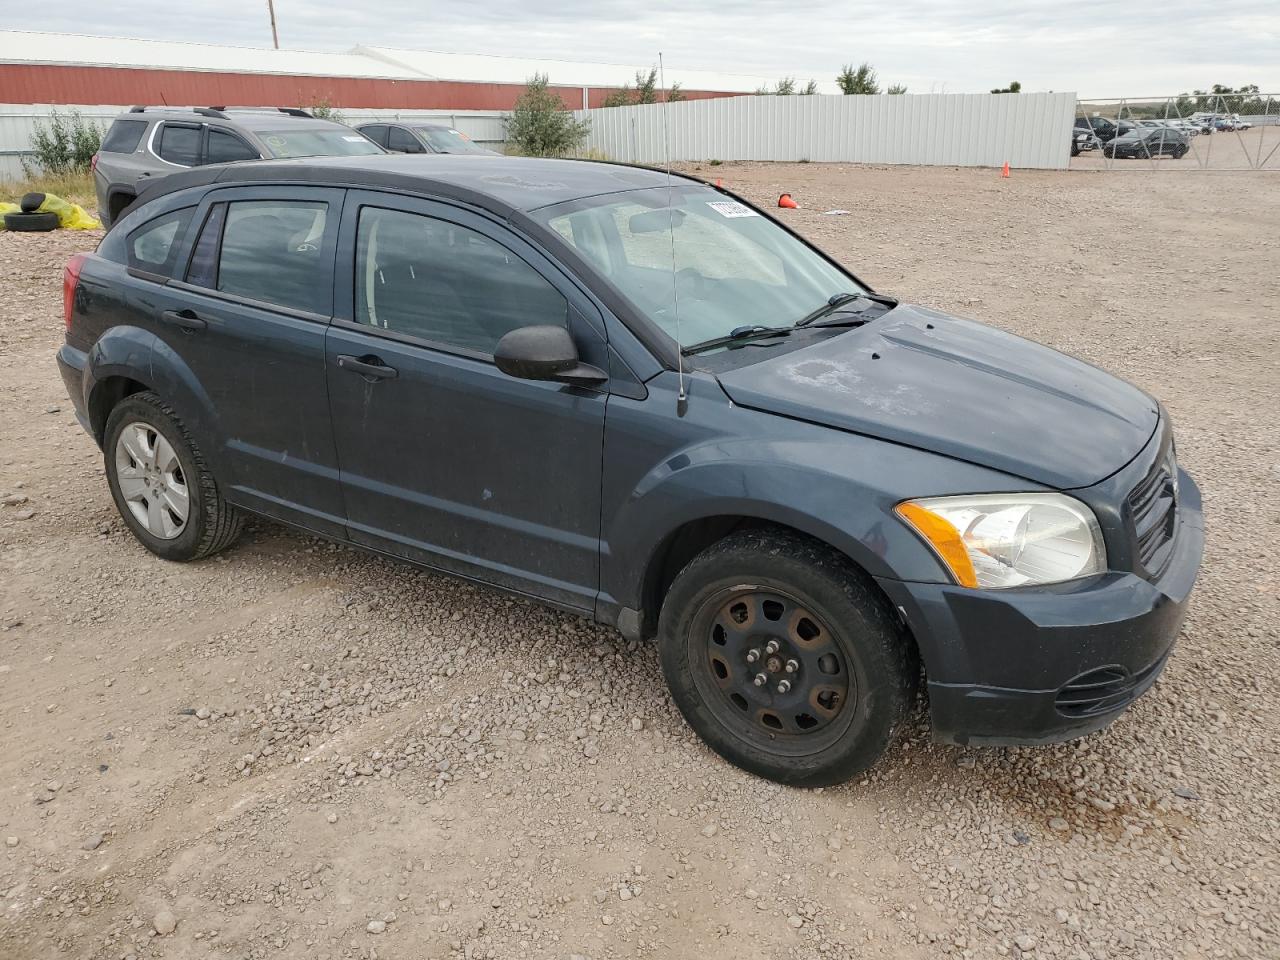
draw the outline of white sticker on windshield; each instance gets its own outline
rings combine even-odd
[[[757,217],[759,213],[737,201],[708,201],[707,205],[726,218]]]
[[[357,135],[344,135],[343,137],[344,141],[356,143],[364,142],[367,138]]]

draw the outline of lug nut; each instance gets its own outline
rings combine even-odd
[[[754,680],[754,684],[759,687],[765,685],[767,681],[767,677],[764,673],[760,673],[755,676]]]
[[[798,662],[793,659],[786,661],[785,668],[786,672],[793,673],[797,671],[799,666]]]
[[[765,649],[768,654],[773,654],[777,652],[779,648],[778,640],[770,640],[767,644]]]
[[[753,648],[746,653],[746,661],[749,663],[754,663],[760,658],[760,654],[759,650]]]
[[[780,681],[777,687],[778,693],[783,694],[787,693],[791,687],[790,680],[785,680]]]

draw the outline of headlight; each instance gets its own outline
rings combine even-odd
[[[904,502],[895,507],[898,514],[931,546],[959,584],[969,587],[996,588],[1062,582],[1107,570],[1105,547],[1096,517],[1085,504],[1062,494],[992,494],[933,498]]]

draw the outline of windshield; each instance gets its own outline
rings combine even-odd
[[[291,158],[317,156],[338,156],[375,154],[383,152],[376,144],[353,130],[329,128],[302,128],[298,129],[262,131],[257,131],[257,136],[265,143],[274,158]]]
[[[840,293],[865,291],[855,280],[766,217],[710,188],[682,186],[671,191],[672,205],[668,207],[668,188],[660,187],[558,204],[532,214],[574,246],[642,313],[683,346],[722,337],[741,327],[790,325]],[[678,300],[681,334],[677,338],[673,300]]]
[[[418,132],[436,152],[452,154],[487,154],[493,152],[479,146],[457,130],[445,128],[438,127],[417,127]]]

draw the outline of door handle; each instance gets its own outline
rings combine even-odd
[[[359,375],[370,381],[385,379],[395,379],[398,375],[398,371],[394,368],[383,364],[378,357],[370,355],[363,357],[357,357],[349,355],[337,355],[337,363],[340,368]]]
[[[161,315],[161,320],[166,323],[180,328],[189,332],[193,332],[206,329],[207,325],[206,321],[200,318],[191,309],[185,309],[180,311],[166,310]]]

